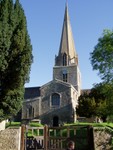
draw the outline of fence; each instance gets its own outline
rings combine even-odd
[[[89,126],[83,126],[85,127],[81,126],[82,127],[78,126],[67,126],[62,127],[54,127],[56,128],[52,127],[48,128],[48,149],[46,150],[62,150],[66,149],[67,145],[67,142],[71,140],[75,142],[75,149],[78,150],[94,150],[93,135],[93,128]]]
[[[67,146],[67,142],[70,140],[73,140],[75,143],[76,150],[94,150],[93,135],[93,128],[90,126],[72,126],[54,127],[50,127],[46,126],[44,127],[27,127],[25,130],[25,127],[22,131],[24,130],[24,134],[25,140],[24,145],[24,149],[20,149],[23,150],[37,150],[41,149],[46,150],[65,150]],[[23,138],[22,139],[23,141]]]

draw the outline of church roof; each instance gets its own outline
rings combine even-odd
[[[40,87],[27,87],[26,89],[25,87],[25,91],[24,98],[27,99],[32,99],[40,96]]]
[[[47,86],[50,86],[50,84],[58,84],[56,83],[69,87],[74,88],[76,90],[73,85],[67,82],[65,82],[61,80],[54,78],[56,79],[54,79],[40,87],[40,89]]]
[[[72,32],[70,21],[68,10],[68,6],[66,5],[64,17],[64,19],[62,31],[61,39],[59,51],[59,55],[64,54],[62,53],[66,53],[69,57],[70,55],[70,59],[72,59],[76,57],[77,57],[76,51],[75,48],[74,41],[73,37]]]
[[[86,94],[84,93],[89,94],[91,91],[91,89],[82,89],[81,91],[81,95]]]

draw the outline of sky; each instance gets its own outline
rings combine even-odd
[[[64,15],[66,0],[20,0],[20,4],[21,3],[26,15],[28,32],[30,36],[31,42],[33,48],[33,52],[34,60],[31,67],[30,78],[30,82],[25,84],[25,87],[32,87],[41,86],[49,82],[53,79],[53,70],[55,59],[55,55],[58,55],[62,29],[63,23]],[[113,29],[113,0],[68,0],[68,8],[70,19],[73,34],[75,45],[76,50],[78,55],[79,62],[79,66],[81,73],[82,85],[82,89],[88,89],[93,87],[93,84],[101,82],[100,78],[98,75],[98,71],[93,71],[90,60],[90,54],[94,49],[98,41],[98,38],[101,37],[104,29]]]

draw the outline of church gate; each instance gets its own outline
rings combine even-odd
[[[67,143],[71,140],[75,142],[75,149],[78,150],[94,150],[94,146],[93,133],[93,128],[90,126],[72,126],[74,125],[70,126],[54,127],[49,127],[48,130],[48,134],[47,138],[48,142],[47,149],[45,150],[65,150],[67,146]]]
[[[75,142],[75,144],[76,150],[94,150],[93,130],[94,129],[90,126],[76,126],[72,125],[72,126],[53,127],[47,127],[49,126],[41,127],[31,127],[27,126],[25,132],[25,149],[23,150],[65,150],[67,146],[67,142],[71,140]],[[31,136],[28,136],[28,131],[30,135],[31,133]]]

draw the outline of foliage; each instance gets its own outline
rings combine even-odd
[[[113,89],[113,84],[111,83],[106,83],[104,82],[96,85],[95,86],[94,90],[96,87],[96,89],[104,101],[102,102],[104,102],[102,106],[101,104],[101,112],[102,112],[106,115],[107,113],[108,116],[112,114],[113,114],[113,108],[112,110],[113,106],[113,91],[112,93]]]
[[[94,70],[98,70],[100,76],[103,81],[109,83],[113,83],[113,31],[109,30],[104,30],[102,37],[101,36],[98,40],[98,44],[95,47],[92,53],[91,54],[90,60]]]
[[[107,122],[113,122],[113,115],[109,115],[107,118]]]
[[[104,30],[103,33],[102,38],[101,36],[98,40],[98,42],[90,56],[91,63],[93,67],[94,70],[98,70],[100,76],[103,81],[103,85],[101,89],[103,93],[103,94],[106,98],[106,100],[103,105],[100,102],[100,111],[98,108],[98,114],[99,112],[101,113],[103,112],[109,116],[113,114],[113,91],[112,93],[113,89],[113,31],[109,30]],[[99,88],[98,89],[99,91]]]
[[[105,121],[108,115],[110,115],[112,113],[111,100],[112,102],[109,91],[111,91],[112,87],[112,85],[111,84],[101,83],[100,84],[96,84],[91,90],[89,93],[83,93],[79,98],[79,104],[77,110],[77,114],[80,116],[89,117],[96,116],[100,117]]]
[[[0,3],[0,118],[1,120],[7,118],[8,118],[14,115],[20,110],[24,96],[24,85],[27,80],[28,82],[29,76],[30,68],[32,61],[32,48],[30,40],[27,29],[27,24],[25,15],[21,5],[18,0],[14,3],[13,4],[13,0],[1,0]]]
[[[78,102],[79,100],[79,104],[77,110],[76,110],[78,115],[81,116],[88,117],[88,118],[94,115],[97,115],[95,114],[96,104],[94,98],[90,98],[89,95],[90,94],[85,93],[84,94],[80,96]]]

